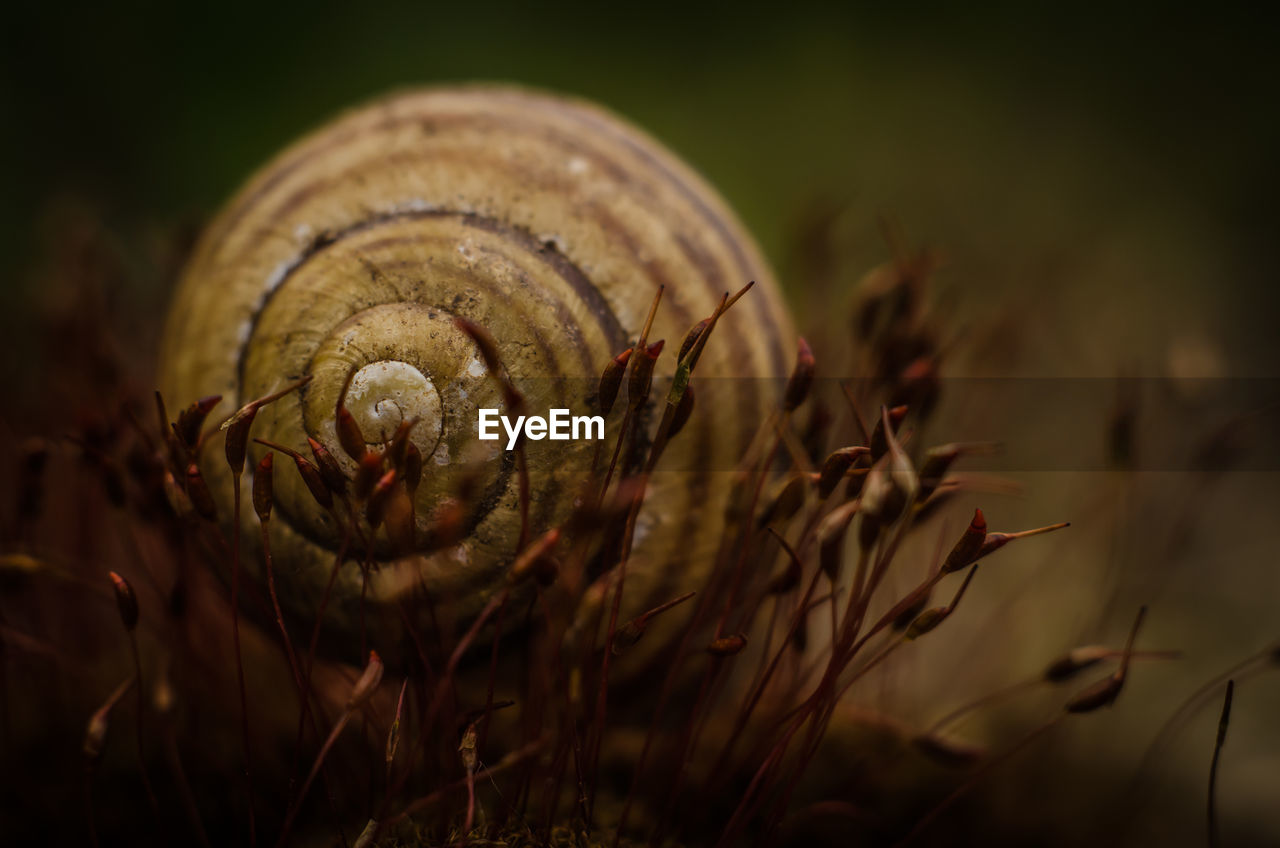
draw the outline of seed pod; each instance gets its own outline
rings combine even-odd
[[[121,619],[127,631],[131,632],[135,630],[139,617],[139,609],[136,596],[130,584],[116,572],[112,571],[108,573],[112,583]]]
[[[336,411],[335,427],[340,444],[349,457],[358,463],[362,461],[367,450],[367,444],[359,426],[354,417],[344,405],[339,405]]]
[[[599,382],[597,395],[599,408],[602,415],[608,416],[615,402],[627,364],[633,352],[633,348],[628,348],[619,354],[606,365]]]
[[[941,571],[945,574],[961,570],[976,560],[987,536],[987,525],[981,509],[976,509],[970,524],[956,543],[944,562]]]
[[[1093,645],[1076,648],[1052,661],[1045,669],[1043,676],[1046,681],[1055,683],[1064,682],[1070,679],[1080,672],[1095,665],[1114,654],[1110,648],[1100,645]]]
[[[899,632],[907,630],[926,608],[929,602],[932,592],[925,592],[913,603],[902,611],[892,622],[891,627],[894,631]]]
[[[695,592],[688,592],[649,610],[624,624],[614,634],[613,653],[618,656],[627,648],[636,643],[644,634],[650,621],[659,615],[683,603],[694,596]],[[608,582],[607,576],[587,589],[590,594],[598,586],[602,590],[607,588]],[[599,605],[600,601],[592,598],[591,603]],[[587,611],[593,608],[588,604]],[[584,596],[584,602],[588,600]]]
[[[811,348],[804,338],[800,337],[798,341],[798,350],[796,362],[785,389],[783,407],[785,411],[792,412],[801,405],[808,396],[812,386],[816,364]]]
[[[215,521],[217,517],[216,506],[207,485],[197,464],[192,463],[187,466],[187,492],[192,506],[201,517],[210,521]]]
[[[630,378],[628,386],[628,399],[629,407],[633,412],[639,409],[646,401],[650,391],[655,364],[664,346],[664,340],[659,340],[646,348],[636,362],[632,364]]]
[[[1109,676],[1080,691],[1067,702],[1065,708],[1068,713],[1084,713],[1091,712],[1114,703],[1123,686],[1123,680],[1114,676]]]
[[[244,468],[247,455],[247,445],[252,424],[256,416],[258,405],[254,403],[243,408],[223,427],[226,431],[224,445],[225,456],[233,475],[240,475]]]
[[[348,711],[357,709],[369,700],[376,691],[381,681],[384,670],[384,665],[376,651],[371,650],[366,667],[354,687],[347,704]]]
[[[1020,539],[1043,534],[1068,527],[1070,522],[1059,523],[1029,530],[1007,533],[1000,532],[988,533],[974,561],[981,559],[993,553],[1013,541]]]
[[[929,733],[916,736],[911,740],[914,747],[934,762],[947,767],[963,767],[970,766],[982,759],[986,752],[983,748],[946,739],[935,734]]]
[[[838,449],[830,454],[823,463],[818,476],[817,488],[819,497],[824,500],[831,495],[838,484],[856,460],[861,456],[868,453],[869,449],[862,446],[851,446]]]
[[[815,534],[819,545],[819,564],[821,569],[833,585],[838,581],[840,568],[844,558],[844,541],[847,530],[860,505],[858,500],[847,502],[831,512],[820,522]]]
[[[336,459],[332,455],[324,446],[315,439],[308,435],[307,440],[312,453],[316,461],[317,468],[326,487],[334,494],[340,496],[346,493],[347,485],[347,479]]]
[[[688,332],[682,342],[677,358],[678,363],[684,362],[702,334],[710,322],[710,318],[704,318],[693,326]]]
[[[269,520],[273,504],[273,452],[268,451],[256,468],[253,479],[252,498],[255,511],[261,522],[265,523]]]
[[[806,493],[806,478],[802,475],[795,475],[785,482],[771,501],[767,503],[758,520],[758,527],[764,527],[771,524],[782,524],[789,520],[804,506]]]
[[[960,454],[960,446],[956,444],[949,444],[929,449],[919,471],[920,488],[917,497],[917,502],[922,502],[926,500],[934,493],[949,469]]]
[[[192,450],[199,444],[202,426],[208,415],[221,400],[221,395],[211,395],[203,398],[195,402],[181,412],[173,429],[185,447]]]
[[[891,430],[896,430],[904,419],[909,409],[905,406],[897,406],[884,412],[877,422],[872,434],[870,442],[870,452],[873,462],[877,461],[888,452],[889,448],[888,436],[886,430],[886,420]]]
[[[105,744],[110,712],[136,681],[136,677],[131,676],[113,691],[106,700],[94,713],[87,724],[85,736],[82,745],[82,750],[90,767],[97,764],[101,757]]]
[[[412,443],[410,439],[413,430],[419,419],[415,418],[410,420],[401,422],[394,433],[387,451],[388,461],[394,469],[402,470],[406,460],[408,449]]]
[[[913,620],[907,629],[905,636],[906,640],[914,640],[936,628],[948,617],[951,611],[950,607],[934,607],[926,610]]]
[[[299,454],[295,454],[293,458],[301,478],[315,501],[326,510],[332,509],[334,501],[332,493],[326,485],[322,476],[316,466]]]
[[[717,657],[726,657],[736,655],[744,649],[747,643],[747,635],[739,633],[714,639],[706,648],[707,653]]]
[[[787,563],[783,571],[772,578],[766,586],[765,591],[766,595],[780,595],[792,591],[800,582],[803,572],[803,565],[790,545],[779,535],[775,532],[775,536],[784,549],[788,556]]]

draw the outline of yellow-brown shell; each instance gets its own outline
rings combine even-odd
[[[651,337],[677,346],[692,325],[711,314],[722,294],[755,279],[757,286],[727,315],[698,364],[698,410],[669,448],[642,512],[627,583],[628,606],[637,609],[699,579],[717,542],[732,470],[755,428],[775,403],[794,348],[794,331],[774,282],[751,239],[707,183],[648,136],[591,104],[514,88],[464,87],[411,91],[382,99],[346,114],[292,146],[257,174],[207,229],[187,269],[168,317],[160,367],[162,390],[172,405],[219,393],[224,399],[215,417],[311,373],[313,382],[260,412],[253,432],[306,454],[310,434],[354,470],[335,437],[334,408],[343,384],[355,373],[347,401],[370,441],[392,431],[403,417],[420,417],[414,436],[426,469],[415,499],[420,533],[429,535],[434,506],[456,487],[461,468],[482,468],[485,511],[462,543],[447,550],[395,559],[382,546],[367,591],[370,626],[392,634],[400,621],[390,603],[424,590],[463,620],[481,607],[512,561],[519,528],[517,485],[503,443],[477,441],[476,408],[503,406],[470,341],[451,320],[459,315],[487,328],[497,341],[504,366],[535,412],[558,406],[589,415],[604,363],[635,341],[659,285],[667,287]],[[340,533],[288,466],[277,467],[273,541],[281,602],[309,621],[331,569]],[[596,444],[545,441],[528,442],[534,525],[543,529],[566,515]],[[340,636],[361,602],[361,571],[348,565],[338,577],[330,622]],[[212,449],[201,461],[225,516],[231,516],[231,476]],[[252,510],[244,510],[246,539],[257,534]],[[672,373],[675,356],[660,359],[658,377]],[[266,449],[253,445],[249,467]]]

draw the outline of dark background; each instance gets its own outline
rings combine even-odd
[[[0,211],[0,418],[20,435],[31,433],[56,337],[44,318],[60,308],[47,279],[72,220],[96,220],[127,269],[106,303],[130,330],[132,355],[145,373],[172,281],[163,257],[273,154],[338,111],[400,86],[497,79],[565,91],[599,101],[647,129],[697,167],[722,191],[778,267],[803,329],[813,337],[840,337],[853,285],[815,292],[796,273],[796,228],[816,208],[844,207],[835,229],[848,283],[888,256],[876,217],[899,219],[911,243],[938,245],[948,260],[941,280],[967,353],[948,361],[947,376],[1013,378],[1278,377],[1280,77],[1276,27],[1252,10],[1212,5],[1073,4],[1049,10],[1026,3],[829,5],[793,1],[762,11],[743,4],[526,4],[317,2],[291,5],[21,6],[0,16],[0,152],[7,167]],[[1024,567],[982,577],[992,614],[968,637],[935,647],[930,661],[943,668],[997,646],[974,690],[992,691],[1068,644],[1121,639],[1138,603],[1158,603],[1144,636],[1152,646],[1188,648],[1185,664],[1135,676],[1131,703],[1054,745],[1073,786],[1057,771],[1020,787],[1082,801],[1061,805],[1057,825],[1089,830],[1080,810],[1100,810],[1130,773],[1154,729],[1192,687],[1276,638],[1275,474],[1238,473],[1214,483],[1153,471],[1124,479],[1089,469],[1027,476],[1028,498],[996,502],[1000,530],[1071,518],[1077,525],[1052,546],[1029,546]],[[1275,833],[1274,789],[1280,754],[1273,720],[1280,698],[1273,675],[1268,688],[1242,689],[1221,791],[1237,833]],[[1097,408],[1095,431],[1055,418],[1053,383],[1020,383],[1044,392],[1044,403],[975,407],[953,390],[939,439],[1022,436],[1032,451],[1061,438],[1102,446],[1106,409]],[[1167,775],[1186,794],[1156,793],[1149,832],[1199,843],[1212,707],[1183,738]],[[1176,444],[1212,432],[1226,417],[1204,403],[1142,420],[1143,433]],[[919,669],[904,718],[927,721],[933,705],[961,697]],[[1008,808],[1025,816],[1029,791],[1009,792]],[[1190,542],[1176,521],[1199,520]]]

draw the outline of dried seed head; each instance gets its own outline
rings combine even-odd
[[[797,359],[784,391],[783,409],[788,412],[793,411],[801,405],[807,397],[812,387],[816,365],[814,356],[808,342],[801,336],[798,341]]]
[[[747,643],[747,635],[739,633],[714,639],[706,648],[707,653],[717,657],[726,657],[736,655],[744,649]]]
[[[904,419],[909,409],[905,406],[897,406],[882,412],[882,416],[877,422],[872,434],[870,442],[870,452],[873,461],[877,461],[889,451],[889,442],[887,430],[896,430]]]
[[[217,405],[221,400],[221,395],[213,395],[201,399],[195,402],[181,412],[174,426],[175,432],[183,444],[189,449],[193,449],[199,444],[202,426],[208,415]]]
[[[664,346],[664,340],[659,340],[646,348],[631,366],[631,372],[628,387],[628,400],[629,406],[632,411],[638,410],[647,400],[650,390],[656,362]]]
[[[816,536],[819,546],[819,564],[821,569],[833,585],[837,582],[844,557],[844,543],[846,532],[853,518],[857,514],[860,504],[858,500],[852,500],[831,511],[818,525]]]
[[[693,326],[688,332],[681,344],[677,358],[677,363],[684,362],[698,340],[710,322],[710,318],[704,318]]]
[[[83,752],[89,765],[95,765],[100,760],[105,744],[110,712],[136,681],[136,677],[132,676],[117,687],[91,717],[87,725],[82,747]]]
[[[1046,681],[1057,683],[1067,681],[1080,672],[1093,666],[1114,654],[1112,650],[1106,646],[1098,645],[1090,645],[1076,648],[1050,662],[1044,672],[1043,676]]]
[[[410,438],[414,428],[420,420],[416,417],[410,420],[401,422],[394,433],[387,451],[388,460],[392,467],[399,469],[403,469],[406,460],[409,447],[412,443]]]
[[[950,615],[951,611],[950,607],[934,607],[926,610],[913,620],[907,629],[905,636],[906,640],[914,640],[936,628]]]
[[[1055,524],[1030,530],[1009,533],[989,533],[984,541],[976,559],[981,559],[998,550],[1014,540],[1040,535],[1070,526],[1069,521]]]
[[[694,597],[695,593],[691,591],[658,605],[624,624],[615,632],[612,652],[618,656],[627,648],[635,644],[644,634],[649,623],[656,617]],[[610,576],[606,575],[604,579],[596,581],[586,592],[591,593],[596,592],[598,586],[601,593],[601,597],[588,599],[584,595],[584,601],[590,604],[586,609],[591,610],[603,601],[603,591],[607,589]]]
[[[334,503],[332,493],[327,486],[318,468],[300,454],[294,454],[293,459],[300,475],[311,496],[321,507],[327,510],[332,509]]]
[[[384,670],[384,665],[376,651],[370,650],[368,663],[361,676],[355,684],[347,704],[347,709],[352,712],[364,705],[376,691],[381,681]]]
[[[135,593],[128,581],[116,572],[112,571],[109,574],[113,587],[121,619],[127,631],[131,632],[135,630],[139,617],[139,608]]]
[[[1114,676],[1109,676],[1087,687],[1079,692],[1068,701],[1065,708],[1068,713],[1087,713],[1112,704],[1118,696],[1123,686],[1123,679],[1119,679]]]
[[[1137,635],[1145,618],[1146,607],[1142,606],[1138,612],[1129,634],[1120,665],[1114,673],[1085,688],[1070,699],[1065,706],[1067,713],[1087,713],[1112,704],[1117,698],[1123,688]]]
[[[958,444],[949,444],[932,448],[927,453],[919,471],[920,487],[917,499],[920,503],[928,499],[938,487],[953,463],[960,456],[961,450]]]
[[[247,446],[251,428],[258,409],[258,404],[254,403],[242,408],[223,426],[226,432],[224,446],[226,459],[233,475],[239,476],[243,471],[247,455]]]
[[[261,522],[265,523],[269,520],[273,504],[273,452],[268,451],[256,467],[253,480],[252,497],[254,509]]]
[[[913,603],[904,609],[892,622],[891,627],[894,631],[901,632],[907,630],[925,610],[931,597],[931,591],[926,591]]]
[[[943,574],[950,573],[963,569],[977,559],[987,536],[987,524],[981,509],[976,509],[971,522],[946,558],[941,570]]]
[[[367,451],[367,443],[355,418],[345,406],[340,404],[336,409],[335,428],[340,444],[349,457],[358,463],[362,461]]]
[[[851,446],[838,449],[830,454],[823,463],[818,476],[817,486],[819,497],[824,500],[832,494],[838,484],[859,457],[869,452],[868,448],[861,446]]]
[[[951,767],[964,767],[973,765],[984,757],[986,752],[983,748],[947,739],[931,733],[917,735],[911,740],[914,747],[927,757],[940,765]]]
[[[615,402],[627,364],[633,352],[633,348],[628,348],[619,354],[606,365],[599,382],[597,395],[599,408],[602,415],[607,416],[611,410]]]
[[[317,468],[325,485],[334,494],[340,496],[345,494],[347,489],[347,479],[336,459],[324,446],[309,435],[306,440],[315,459]]]
[[[768,528],[787,554],[787,563],[783,571],[772,578],[766,585],[765,591],[767,595],[780,595],[791,591],[799,584],[803,571],[803,566],[798,556],[789,543],[772,528]]]
[[[644,634],[647,624],[643,617],[638,617],[627,622],[617,629],[614,635],[611,649],[614,656],[621,656],[626,649],[637,643]]]
[[[789,520],[804,506],[807,489],[807,479],[804,475],[796,474],[783,483],[772,499],[767,503],[758,520],[758,526],[762,527],[773,524],[782,524]]]
[[[215,521],[217,517],[216,506],[208,487],[197,464],[191,462],[186,469],[187,485],[186,489],[190,502],[196,513],[206,520]]]

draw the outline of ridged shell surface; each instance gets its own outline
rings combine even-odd
[[[665,455],[641,514],[628,578],[627,609],[640,610],[698,582],[715,550],[734,467],[756,428],[775,404],[794,352],[794,332],[777,288],[751,239],[704,181],[651,138],[596,106],[561,97],[499,87],[464,87],[399,93],[352,111],[289,148],[257,174],[210,225],[187,268],[169,315],[160,364],[162,390],[172,406],[220,393],[220,415],[310,374],[311,383],[260,412],[253,433],[305,453],[310,434],[354,472],[335,435],[334,408],[342,390],[368,441],[377,443],[404,419],[418,418],[413,436],[426,468],[415,498],[420,537],[429,543],[433,508],[455,491],[464,468],[479,476],[482,504],[460,545],[403,557],[378,542],[367,588],[359,568],[347,566],[339,574],[328,622],[328,644],[342,643],[354,627],[363,591],[374,636],[395,638],[401,618],[391,604],[428,596],[462,621],[473,615],[501,583],[515,553],[521,518],[514,462],[504,443],[477,439],[477,408],[503,406],[500,392],[454,317],[484,326],[497,341],[504,367],[535,414],[556,407],[593,415],[597,381],[606,362],[636,340],[658,287],[666,288],[650,339],[668,340],[657,377],[671,376],[677,346],[691,326],[712,313],[723,294],[755,279],[757,285],[724,317],[697,367],[697,410]],[[291,615],[312,617],[342,535],[331,516],[315,504],[291,468],[277,464],[273,541],[280,598]],[[533,529],[542,530],[564,519],[600,449],[598,442],[528,441]],[[232,485],[219,448],[201,459],[225,518],[230,521]],[[242,517],[246,538],[256,535],[256,519],[248,508]],[[651,431],[663,393],[655,390],[646,423]],[[251,463],[266,449],[253,445]]]

